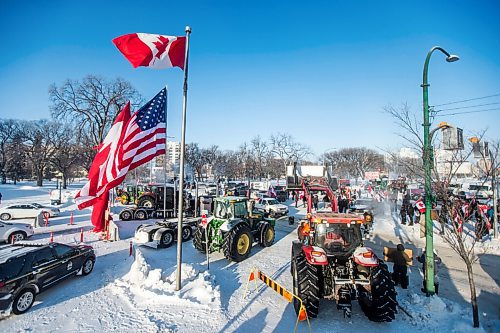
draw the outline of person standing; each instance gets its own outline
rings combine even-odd
[[[398,244],[396,250],[390,253],[389,253],[388,257],[394,262],[392,278],[393,278],[395,285],[401,284],[401,286],[404,290],[408,288],[409,281],[407,273],[407,265],[412,261],[405,252],[405,248],[402,244]]]
[[[441,258],[437,256],[437,255],[434,251],[434,281],[435,293],[438,294],[439,286],[438,269],[442,262]],[[423,280],[423,288],[420,290],[425,293],[426,293],[425,267],[426,265],[426,254],[425,249],[423,252],[417,259],[418,262],[422,263],[422,270],[424,279]]]
[[[406,220],[407,210],[405,204],[402,204],[400,209],[401,223],[401,224],[405,225],[406,224]]]
[[[414,224],[414,214],[415,210],[412,204],[410,202],[407,207],[407,212],[409,220],[409,226],[413,226]]]
[[[318,208],[319,199],[317,194],[315,194],[312,199],[313,203],[312,201],[315,210],[316,210],[317,212]]]

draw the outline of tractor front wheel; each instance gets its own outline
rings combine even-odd
[[[198,226],[195,231],[193,235],[193,244],[196,250],[197,250],[202,253],[206,253],[206,239],[205,235],[206,235],[204,227]],[[210,243],[209,241],[209,245],[210,247]]]
[[[389,322],[395,319],[395,314],[397,311],[396,291],[390,274],[385,263],[381,263],[377,266],[372,268],[370,278],[371,282],[369,291],[365,289],[364,292],[360,293],[359,302],[363,311],[369,320],[376,322]]]
[[[224,237],[223,250],[225,257],[230,260],[236,262],[240,262],[246,259],[249,255],[251,251],[253,240],[251,230],[248,225],[244,224],[237,224],[233,229],[226,233]]]
[[[263,247],[267,247],[271,246],[274,242],[275,238],[275,230],[273,226],[267,223],[262,225],[259,229],[259,244]]]

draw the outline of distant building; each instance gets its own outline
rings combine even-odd
[[[167,141],[167,150],[166,154],[167,160],[167,165],[169,165],[173,166],[178,165],[180,160],[180,156],[181,146],[179,142],[171,141]],[[156,157],[154,166],[158,168],[162,168],[163,167],[164,155],[161,155]]]
[[[434,149],[434,165],[438,174],[443,176],[452,175],[460,178],[472,176],[474,171],[472,163],[468,161],[463,161],[459,159],[457,154],[453,151],[441,149]]]

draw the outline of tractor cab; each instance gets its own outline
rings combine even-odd
[[[354,214],[326,213],[317,213],[316,215],[308,214],[307,219],[301,222],[299,229],[299,238],[310,245],[319,247],[325,250],[327,256],[342,257],[346,258],[352,255],[356,248],[363,245],[363,238],[361,229],[364,219],[358,215]]]

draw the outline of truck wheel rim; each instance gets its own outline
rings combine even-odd
[[[187,239],[189,237],[190,233],[191,232],[187,229],[185,229],[182,231],[182,235],[183,239]]]
[[[266,242],[268,243],[272,242],[274,235],[274,230],[272,228],[268,228],[265,235]]]
[[[172,237],[170,233],[168,233],[164,235],[163,238],[163,242],[164,244],[168,244],[172,241]]]
[[[239,237],[237,245],[237,250],[240,255],[245,255],[248,250],[250,243],[250,241],[248,235],[244,234]]]
[[[20,311],[24,311],[29,308],[29,307],[33,301],[33,296],[34,296],[32,292],[24,292],[26,293],[22,294],[17,303],[17,309]]]

